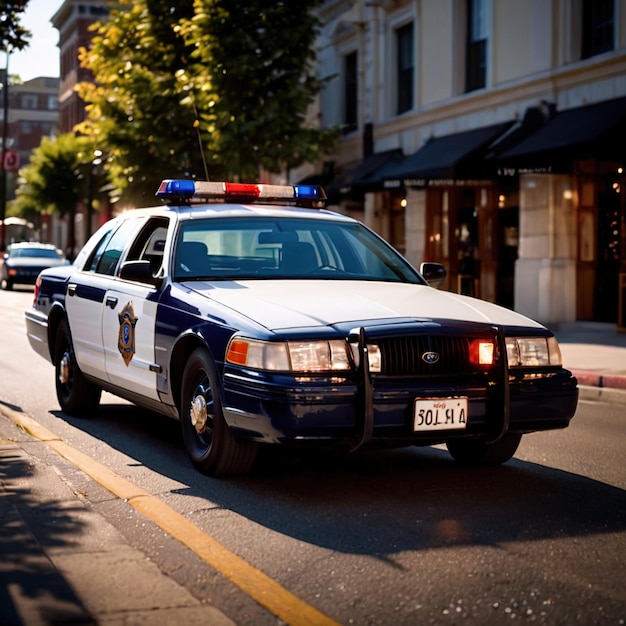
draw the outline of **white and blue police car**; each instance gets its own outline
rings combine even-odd
[[[287,186],[165,180],[157,192],[164,206],[126,211],[102,226],[89,240],[72,265],[43,271],[37,279],[33,307],[25,313],[28,339],[34,350],[54,364],[58,403],[66,414],[89,415],[96,410],[102,390],[181,421],[185,447],[195,468],[212,476],[250,472],[260,444],[331,447],[352,451],[373,446],[426,446],[445,443],[454,460],[474,464],[500,464],[512,458],[524,433],[567,427],[577,408],[577,380],[563,367],[557,339],[544,325],[495,304],[434,288],[446,276],[443,266],[425,262],[418,271],[378,235],[355,219],[326,210],[324,189],[313,186]]]

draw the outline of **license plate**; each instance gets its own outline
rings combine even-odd
[[[457,429],[465,429],[467,424],[468,408],[468,401],[467,397],[453,397],[447,398],[419,399],[415,400],[414,409],[414,431],[433,431]]]

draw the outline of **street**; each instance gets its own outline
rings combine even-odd
[[[104,394],[99,412],[91,418],[70,418],[59,411],[54,389],[54,368],[30,350],[25,334],[23,312],[32,301],[32,289],[1,292],[2,334],[0,357],[0,404],[27,414],[75,448],[162,501],[230,551],[336,622],[343,624],[501,624],[519,620],[547,624],[626,624],[626,473],[623,466],[626,441],[624,406],[582,402],[569,430],[526,435],[514,460],[497,469],[468,469],[454,464],[445,449],[431,448],[364,452],[351,456],[297,455],[273,448],[265,450],[253,474],[235,479],[211,479],[198,474],[188,462],[177,423]],[[157,529],[152,522],[139,522],[124,502],[111,507],[111,498],[92,497],[87,489],[84,497],[136,547],[199,600],[215,606],[237,624],[277,624],[277,617],[199,559],[189,558],[189,550]]]

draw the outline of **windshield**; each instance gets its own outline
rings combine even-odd
[[[329,220],[298,218],[246,218],[218,218],[184,221],[178,234],[173,272],[175,280],[205,279],[259,279],[278,278],[360,280],[425,283],[417,271],[389,245],[362,224]]]
[[[10,251],[10,258],[20,257],[47,258],[57,259],[61,258],[58,252],[54,249],[49,248],[24,247],[20,248],[12,248]]]

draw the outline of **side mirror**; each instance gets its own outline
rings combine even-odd
[[[446,278],[447,274],[445,267],[439,263],[426,262],[420,264],[420,272],[427,282],[432,286],[436,288],[440,286]]]
[[[152,273],[152,269],[149,261],[145,260],[136,260],[134,261],[128,261],[123,263],[120,270],[119,275],[120,279],[143,283],[150,284],[158,288],[163,279],[154,277]]]

